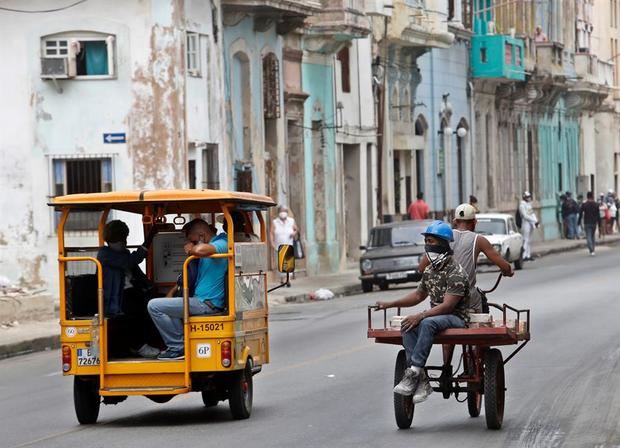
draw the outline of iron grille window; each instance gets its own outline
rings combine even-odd
[[[271,119],[280,118],[280,93],[279,70],[279,62],[275,54],[270,53],[263,58],[263,88],[264,118],[267,119]]]
[[[83,158],[79,159],[53,159],[53,196],[58,196],[70,194],[108,192],[112,190],[112,166],[110,158]],[[72,211],[65,227],[66,230],[84,231],[97,229],[100,216],[100,212],[80,211]],[[55,225],[59,222],[60,214],[58,211],[55,215]]]

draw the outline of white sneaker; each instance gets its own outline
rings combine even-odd
[[[147,358],[155,358],[160,354],[160,350],[147,344],[145,344],[138,350],[138,354],[142,357]]]
[[[413,403],[417,404],[422,402],[426,400],[430,395],[433,391],[428,378],[426,374],[422,373],[419,380],[417,387],[413,396]]]
[[[419,376],[417,372],[410,368],[406,368],[403,377],[399,384],[394,387],[393,392],[402,395],[407,396],[411,396],[416,388],[418,382]]]

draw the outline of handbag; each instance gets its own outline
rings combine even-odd
[[[297,259],[301,259],[305,258],[304,249],[301,241],[298,235],[294,240],[293,242],[293,246],[294,258]]]

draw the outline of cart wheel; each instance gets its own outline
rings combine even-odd
[[[408,429],[411,425],[414,413],[414,404],[412,400],[412,396],[405,396],[394,393],[394,407],[397,426],[401,429]],[[405,350],[400,350],[397,356],[395,368],[394,385],[395,386],[400,382],[404,374],[406,367],[406,357]]]
[[[468,391],[467,394],[467,400],[469,415],[472,417],[478,417],[480,414],[482,402],[482,394],[479,392]]]
[[[500,350],[496,349],[492,349],[486,352],[484,360],[484,379],[485,411],[487,427],[490,429],[500,429],[503,421],[505,392],[505,384],[503,360]]]
[[[97,377],[81,376],[74,376],[74,406],[77,418],[80,424],[94,424],[97,420],[100,408],[101,399],[99,395],[99,383]]]
[[[249,418],[252,410],[253,390],[252,365],[251,358],[247,360],[245,368],[233,373],[229,390],[229,405],[233,418],[239,420]]]
[[[478,417],[480,414],[482,403],[482,394],[480,390],[474,391],[467,391],[467,402],[469,415],[472,417]],[[464,356],[463,360],[465,373],[469,376],[475,376],[475,363],[471,357],[475,355],[474,354],[475,349],[468,346],[467,352],[464,352]]]

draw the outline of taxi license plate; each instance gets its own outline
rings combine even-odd
[[[91,349],[77,349],[77,356],[78,366],[90,366],[99,365],[100,361],[98,356],[95,356]]]
[[[387,274],[386,278],[389,280],[402,279],[407,277],[407,273],[405,272],[394,272],[396,273],[391,273]]]

